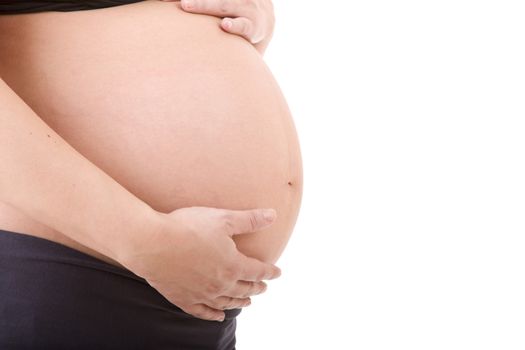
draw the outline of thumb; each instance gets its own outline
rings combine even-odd
[[[272,224],[275,220],[277,215],[275,210],[271,208],[267,209],[236,210],[230,210],[229,221],[230,219],[229,225],[232,229],[231,235],[256,232]]]
[[[254,33],[256,28],[251,20],[245,17],[229,18],[227,17],[222,20],[221,25],[222,28],[229,33],[238,35],[244,38],[253,44],[257,42],[262,40],[264,38],[254,36]]]

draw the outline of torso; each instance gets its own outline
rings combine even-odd
[[[246,254],[275,261],[282,252],[296,222],[302,195],[302,169],[299,145],[292,118],[278,85],[257,51],[245,39],[222,32],[215,17],[185,13],[174,2],[145,1],[102,9],[72,12],[51,12],[0,16],[0,75],[37,114],[79,152],[153,208],[166,213],[181,207],[204,206],[237,209],[272,207],[277,210],[278,219],[264,235],[236,236],[237,247]],[[70,239],[65,235],[26,216],[20,211],[0,202],[0,228],[50,239],[107,261],[105,257]]]

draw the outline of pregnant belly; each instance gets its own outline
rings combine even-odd
[[[295,225],[302,195],[302,169],[299,145],[292,118],[282,94],[271,73],[255,49],[244,39],[224,33],[218,26],[219,18],[185,13],[173,2],[146,1],[112,8],[66,13],[54,12],[0,17],[0,75],[44,121],[77,150],[134,194],[156,210],[167,213],[181,207],[200,206],[240,209],[274,207],[279,217],[273,225],[255,234],[236,236],[236,243],[243,253],[274,263],[283,251]],[[100,257],[58,232],[47,228],[41,235]]]

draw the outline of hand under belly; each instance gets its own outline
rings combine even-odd
[[[5,16],[0,21],[0,52],[8,53],[1,57],[0,70],[5,81],[28,103],[43,120],[83,155],[156,210],[167,213],[181,207],[204,206],[233,209],[276,208],[278,217],[274,224],[259,233],[234,237],[241,252],[274,263],[284,250],[297,219],[302,193],[302,167],[299,145],[292,118],[278,85],[256,50],[244,39],[224,33],[218,26],[219,18],[184,13],[174,2],[146,1],[133,4],[104,9],[64,13],[52,12],[19,16]]]

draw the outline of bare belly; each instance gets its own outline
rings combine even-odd
[[[235,237],[239,250],[248,255],[275,262],[285,248],[298,216],[302,193],[302,168],[299,144],[292,118],[278,85],[257,51],[244,39],[224,33],[218,26],[219,18],[185,13],[173,2],[146,1],[111,8],[74,12],[50,12],[20,15],[0,16],[0,75],[40,117],[78,151],[154,209],[167,213],[181,207],[200,206],[240,209],[274,207],[279,217],[272,226],[259,233]],[[0,228],[50,239],[110,262],[107,258],[70,239],[66,235],[25,216],[16,209],[0,202]]]

